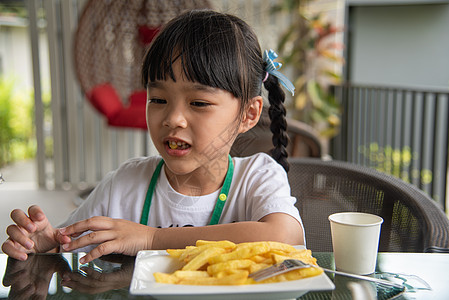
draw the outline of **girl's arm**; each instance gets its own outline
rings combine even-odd
[[[79,261],[82,263],[87,263],[100,256],[112,253],[119,253],[129,255],[136,255],[139,250],[154,249],[183,248],[188,245],[195,245],[196,240],[229,240],[237,243],[257,241],[275,241],[293,244],[304,244],[302,227],[296,219],[284,213],[273,213],[256,222],[252,221],[199,227],[188,227],[154,228],[123,219],[113,219],[106,217],[95,217],[81,221],[60,230],[61,234],[73,237],[77,237],[87,231],[93,231],[62,246],[63,250],[68,251],[94,244],[100,244]]]
[[[301,226],[298,221],[289,215],[282,213],[273,213],[264,217],[257,222],[253,221],[231,223],[200,227],[162,228],[155,232],[152,245],[152,249],[183,248],[187,245],[195,245],[196,240],[200,239],[205,240],[229,240],[236,243],[260,241],[276,241],[295,245],[304,244],[303,231]]]

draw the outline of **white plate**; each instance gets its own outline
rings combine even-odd
[[[147,250],[138,252],[136,259],[135,267],[130,287],[130,293],[136,295],[150,295],[157,299],[233,299],[286,299],[297,298],[309,291],[326,290],[333,290],[335,287],[332,281],[323,273],[318,276],[297,280],[284,282],[265,284],[245,285],[223,286],[202,286],[166,284],[156,283],[153,274],[155,272],[160,272],[171,273],[183,266],[182,263],[169,256],[166,251],[157,251]]]

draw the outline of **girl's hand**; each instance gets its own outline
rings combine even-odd
[[[61,234],[72,237],[77,237],[87,231],[93,231],[85,235],[62,246],[63,251],[69,251],[94,244],[100,244],[85,256],[80,259],[80,263],[87,263],[106,254],[116,253],[135,256],[139,250],[151,249],[154,234],[157,229],[130,221],[121,219],[114,219],[107,217],[97,216],[81,221],[60,229]]]
[[[22,210],[16,209],[11,212],[11,218],[16,223],[7,227],[7,233],[9,237],[2,245],[2,250],[11,257],[23,261],[27,259],[29,253],[38,253],[47,252],[55,248],[61,243],[67,243],[71,241],[68,237],[60,235],[57,230],[52,227],[47,218],[40,207],[34,205],[28,208],[28,215],[24,212]]]

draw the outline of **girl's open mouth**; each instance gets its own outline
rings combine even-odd
[[[190,146],[190,145],[184,142],[178,141],[167,141],[168,147],[173,150],[184,150],[191,147]]]

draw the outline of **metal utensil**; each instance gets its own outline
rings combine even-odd
[[[248,276],[256,281],[260,281],[283,273],[293,270],[304,268],[314,267],[323,269],[326,272],[353,278],[373,282],[384,285],[396,288],[403,290],[404,286],[396,283],[381,279],[360,275],[354,274],[322,268],[318,266],[307,264],[300,260],[294,259],[287,259],[282,262],[261,270],[252,273]]]

